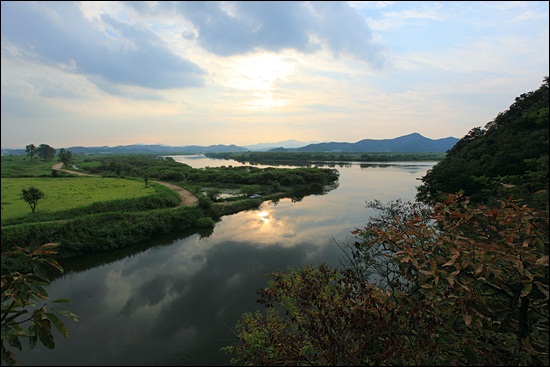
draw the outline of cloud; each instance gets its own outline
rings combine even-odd
[[[289,2],[285,1],[221,2],[192,2],[184,1],[173,3],[162,2],[157,11],[175,11],[192,23],[194,30],[182,32],[181,37],[187,39],[193,34],[199,44],[209,52],[221,56],[241,55],[260,50],[275,52],[292,49],[305,53],[311,53],[325,49],[337,57],[345,55],[357,58],[376,68],[383,67],[387,57],[383,46],[372,41],[371,31],[364,16],[346,2]],[[144,15],[151,9],[135,8]]]
[[[7,4],[2,3],[2,21],[1,26],[3,47],[16,47],[19,53],[32,57],[35,61],[59,67],[71,72],[89,76],[91,81],[101,80],[105,83],[120,84],[155,89],[181,88],[201,86],[203,82],[202,76],[204,72],[199,66],[173,53],[155,34],[139,24],[129,24],[121,22],[105,14],[100,16],[104,31],[85,18],[77,3],[69,2],[39,3],[34,4],[11,2]],[[102,89],[103,83],[95,83]],[[25,24],[20,23],[20,19],[25,19]]]

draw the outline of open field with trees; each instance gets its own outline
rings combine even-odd
[[[40,202],[35,213],[46,220],[48,214],[75,208],[89,206],[96,202],[131,199],[152,195],[157,191],[151,186],[145,187],[141,180],[122,179],[93,177],[72,177],[70,178],[3,178],[1,182],[2,202],[2,223],[17,218],[28,216],[30,212],[29,206],[21,197],[21,191],[31,186],[35,187],[47,194]]]

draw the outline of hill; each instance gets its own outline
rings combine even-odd
[[[368,139],[361,140],[355,143],[339,142],[334,142],[311,144],[304,147],[293,149],[287,149],[287,151],[314,152],[445,152],[453,147],[459,138],[449,137],[435,140],[427,138],[417,133],[413,133],[408,135],[403,136],[392,139],[384,139],[380,140]]]
[[[436,202],[441,193],[457,193],[460,189],[474,200],[480,202],[489,202],[496,199],[505,199],[510,195],[532,206],[548,209],[549,163],[549,79],[545,76],[543,84],[538,89],[518,96],[507,111],[498,114],[496,118],[483,127],[475,127],[449,150],[445,158],[436,165],[422,178],[423,184],[419,188],[417,197],[423,202]]]
[[[407,135],[391,139],[376,140],[372,139],[366,139],[353,143],[342,142],[338,143],[334,142],[310,144],[304,143],[294,140],[288,140],[275,143],[262,143],[245,147],[234,145],[220,145],[200,146],[196,145],[184,146],[169,146],[161,144],[149,145],[139,144],[129,145],[89,147],[78,146],[64,147],[75,154],[176,154],[234,153],[252,151],[262,151],[272,147],[270,151],[327,152],[408,152],[412,153],[419,152],[445,152],[452,147],[460,139],[452,137],[434,140],[424,137],[417,133]],[[2,149],[2,155],[25,155],[25,149]],[[273,146],[280,143],[278,147]]]

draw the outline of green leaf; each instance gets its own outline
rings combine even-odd
[[[68,331],[64,324],[56,315],[52,313],[46,312],[45,314],[51,321],[62,334],[66,339],[68,335]]]
[[[6,337],[9,345],[14,347],[21,351],[22,347],[19,338],[15,336],[10,335]],[[6,335],[3,335],[3,339],[5,336]]]
[[[520,294],[521,297],[525,297],[530,294],[532,290],[532,285],[534,285],[530,282],[531,283],[526,283],[523,287]]]
[[[69,303],[73,302],[69,299],[57,299],[50,302],[54,303]]]
[[[68,318],[74,321],[78,321],[79,317],[79,316],[69,311],[64,309],[60,309],[52,307],[51,306],[51,310],[52,310],[64,317]]]
[[[46,319],[45,319],[38,321],[38,328],[37,333],[38,331],[38,336],[43,345],[50,349],[54,349],[55,348],[55,344],[53,340],[53,336],[51,332],[51,324],[50,320]]]

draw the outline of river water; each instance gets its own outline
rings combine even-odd
[[[366,208],[366,202],[376,200],[386,203],[395,199],[413,200],[421,177],[437,162],[396,162],[381,164],[363,162],[332,166],[340,171],[339,183],[325,194],[307,196],[298,201],[289,199],[263,203],[260,208],[223,217],[210,234],[187,232],[162,237],[136,246],[107,253],[87,255],[61,263],[66,271],[63,276],[55,279],[47,289],[51,299],[68,298],[73,301],[64,307],[80,316],[79,322],[63,319],[70,333],[66,340],[54,329],[55,349],[50,350],[39,344],[31,351],[24,342],[22,352],[16,354],[22,365],[190,365],[229,365],[229,357],[220,351],[221,347],[228,345],[234,337],[233,328],[243,313],[262,309],[255,290],[266,286],[266,273],[322,263],[338,266],[345,255],[340,246],[351,240],[350,231],[363,227],[374,212]],[[201,156],[172,156],[176,160],[196,168],[241,164],[235,161],[209,159]]]

